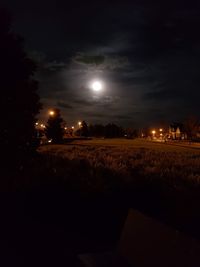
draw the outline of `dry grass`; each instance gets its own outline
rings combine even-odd
[[[44,146],[40,148],[40,152],[61,157],[71,161],[78,160],[83,160],[88,162],[92,169],[108,169],[119,174],[125,181],[129,181],[143,177],[145,179],[159,179],[170,185],[175,187],[184,184],[199,185],[200,181],[200,150],[189,148],[170,145],[138,140],[111,140],[102,140],[80,141],[70,145],[54,145]]]

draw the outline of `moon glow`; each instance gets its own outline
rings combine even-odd
[[[94,81],[92,84],[92,90],[96,92],[98,92],[102,90],[102,86],[103,87],[101,82],[99,81]]]

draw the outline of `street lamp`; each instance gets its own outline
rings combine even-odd
[[[49,115],[52,116],[56,115],[55,114],[55,113],[52,109],[50,112],[49,110]]]
[[[153,139],[155,137],[156,131],[154,130],[152,130]]]
[[[80,128],[82,123],[81,122],[80,120],[78,123],[79,128]]]

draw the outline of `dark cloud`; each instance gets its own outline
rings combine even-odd
[[[129,115],[116,114],[115,117],[116,119],[123,120],[133,120],[133,117]]]
[[[90,118],[91,119],[92,118],[105,119],[106,118],[105,114],[101,113],[93,112],[83,112],[83,115]]]
[[[102,123],[102,121],[105,123],[113,122],[117,122],[118,121],[120,123],[124,121],[132,121],[133,119],[133,117],[129,115],[115,114],[109,114],[105,115],[104,113],[88,112],[83,112],[83,115],[89,117],[91,119],[95,118],[96,119],[97,119],[99,123],[100,119]],[[95,121],[94,122],[95,124]]]
[[[167,89],[163,90],[150,92],[146,92],[148,93],[144,94],[144,99],[148,100],[152,100],[152,99],[156,101],[158,100],[161,101],[165,101],[169,99],[173,99],[172,98],[175,100],[177,98],[182,97],[182,96],[181,92],[179,92],[171,90],[166,90]]]
[[[72,102],[74,106],[78,106],[85,107],[92,106],[93,108],[102,107],[106,107],[111,106],[119,100],[117,97],[107,96],[99,98],[98,96],[94,96],[89,99],[89,100],[81,98],[78,99],[78,98],[71,99],[71,104]]]
[[[82,98],[78,99],[73,99],[72,102],[76,105],[86,106],[91,105],[92,102],[85,99],[80,99]]]
[[[57,102],[57,106],[65,109],[72,109],[73,107],[69,104],[65,102],[59,101]]]
[[[60,71],[68,66],[67,65],[65,62],[61,61],[54,60],[50,61],[48,59],[44,53],[36,51],[28,51],[29,56],[34,60],[37,65],[38,71],[39,72],[49,72],[47,71],[53,72]]]
[[[94,65],[98,65],[96,66],[103,64],[105,60],[105,57],[101,55],[85,55],[82,53],[78,53],[74,58],[73,60],[77,63],[85,64]]]
[[[106,55],[98,55],[93,54],[93,55],[81,53],[78,53],[72,60],[76,63],[81,64],[86,66],[95,67],[99,69],[100,70],[110,69],[111,70],[119,69],[127,67],[129,64],[127,57],[123,56],[113,55],[112,56]]]

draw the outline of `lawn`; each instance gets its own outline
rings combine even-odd
[[[195,153],[194,148],[198,154],[199,152],[200,154],[200,145],[192,145],[187,142],[183,143],[179,142],[166,142],[166,143],[155,141],[154,142],[149,140],[143,139],[137,138],[139,139],[126,139],[122,138],[117,139],[117,138],[110,139],[98,138],[93,138],[95,139],[87,140],[75,140],[71,139],[71,142],[67,143],[69,145],[90,146],[94,146],[113,147],[130,148],[142,148],[155,150],[168,151],[170,152],[175,151],[184,151],[188,152]],[[48,149],[53,146],[51,145],[47,145],[45,146],[41,146],[39,150],[44,152],[46,146],[47,150]],[[55,146],[58,147],[58,145]]]

